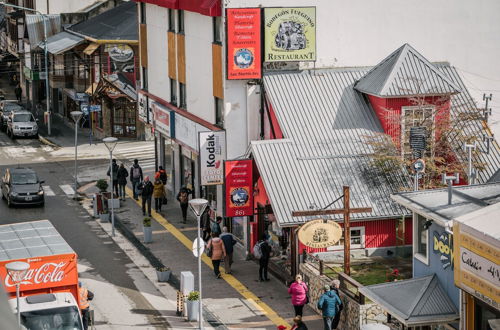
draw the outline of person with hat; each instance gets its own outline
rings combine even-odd
[[[78,282],[79,304],[80,308],[82,317],[83,325],[83,329],[86,330],[88,329],[89,319],[89,313],[90,305],[89,301],[93,300],[94,296],[94,294],[89,290],[83,287],[82,282],[80,281]]]
[[[317,304],[317,308],[321,310],[324,322],[324,330],[332,330],[332,326],[335,315],[337,311],[337,306],[341,304],[340,298],[338,296],[335,291],[331,290],[329,285],[325,285],[324,289],[325,293],[321,296]]]

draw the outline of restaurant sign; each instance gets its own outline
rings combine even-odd
[[[252,160],[248,159],[246,160],[234,160],[225,162],[225,172],[226,210],[226,217],[253,216],[253,164]]]
[[[200,158],[200,173],[201,185],[220,185],[224,183],[224,178],[223,161],[226,157],[225,138],[225,131],[211,131],[207,132],[199,132]]]
[[[300,242],[306,246],[313,248],[324,248],[335,245],[339,241],[342,236],[342,229],[338,223],[332,220],[317,219],[309,221],[301,226],[298,232],[298,238]]]
[[[316,60],[316,7],[303,7],[301,8],[264,8],[264,15],[265,46],[264,51],[265,55],[264,62],[312,61]]]

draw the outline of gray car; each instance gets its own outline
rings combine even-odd
[[[14,112],[27,111],[23,107],[16,103],[18,101],[13,101],[7,100],[9,101],[1,101],[0,104],[0,128],[5,131],[7,128],[8,119],[10,115]]]
[[[11,138],[20,137],[38,137],[38,128],[37,121],[34,117],[32,113],[28,111],[18,111],[12,112],[8,119],[7,126],[7,133]]]
[[[9,207],[13,205],[44,205],[44,193],[42,185],[45,181],[40,181],[35,171],[29,168],[16,168],[12,169],[6,169],[4,176],[2,178],[1,187],[2,199],[6,200]]]

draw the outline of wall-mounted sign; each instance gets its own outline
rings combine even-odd
[[[260,26],[261,12],[260,8],[239,8],[237,9],[227,9],[227,79],[261,79],[261,28]]]
[[[451,266],[451,269],[453,269],[454,260],[453,251],[453,238],[452,234],[448,233],[444,230],[441,234],[435,231],[434,230],[433,237],[433,252],[440,255],[440,259],[442,264],[443,270]]]
[[[301,243],[309,247],[316,248],[324,248],[335,245],[339,241],[342,236],[342,229],[339,224],[334,221],[330,220],[325,221],[322,219],[318,219],[309,221],[300,227],[298,234],[298,238]]]
[[[168,137],[173,137],[174,127],[173,129],[174,123],[173,112],[165,107],[155,102],[152,104],[154,119],[154,126],[156,131]]]
[[[265,46],[264,49],[265,55],[264,62],[289,61],[316,61],[316,7],[303,7],[301,8],[264,8],[264,15]]]
[[[89,109],[91,113],[92,112],[101,112],[101,105],[90,105]]]
[[[199,151],[198,144],[198,133],[207,130],[207,128],[185,117],[180,115],[175,115],[175,129],[176,127],[175,135],[175,139],[185,145],[196,151]]]
[[[105,50],[109,55],[112,60],[119,62],[126,62],[130,61],[133,57],[134,56],[134,52],[132,48],[128,45],[124,44],[112,44],[110,45],[106,45]]]
[[[224,178],[223,161],[226,156],[226,150],[225,131],[217,131],[215,132],[212,131],[208,132],[199,132],[200,158],[200,175],[201,185],[219,185],[224,183]]]
[[[252,160],[234,160],[232,161],[225,161],[225,173],[226,209],[225,209],[227,217],[243,216],[253,216],[253,164]]]
[[[81,103],[80,106],[80,108],[84,115],[88,115],[89,113],[89,104],[87,103]]]
[[[137,107],[138,111],[138,117],[140,121],[144,123],[148,123],[148,99],[147,95],[144,94],[139,91],[138,92],[138,101],[137,99],[138,105]]]

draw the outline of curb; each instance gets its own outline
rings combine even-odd
[[[59,148],[60,146],[56,144],[44,137],[40,135],[37,137],[39,137],[39,141],[44,144],[47,145],[54,147]]]

